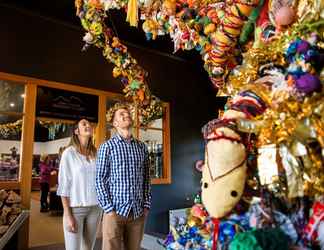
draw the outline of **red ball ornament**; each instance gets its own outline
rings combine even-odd
[[[295,18],[295,12],[291,7],[285,6],[283,7],[282,7],[276,12],[275,16],[275,20],[276,24],[280,26],[284,26],[289,25],[294,22]]]

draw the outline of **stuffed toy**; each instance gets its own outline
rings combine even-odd
[[[220,120],[216,119],[208,123],[204,128],[205,132],[204,136],[207,141],[205,152],[205,163],[202,172],[202,202],[211,216],[215,218],[221,218],[231,211],[238,202],[243,193],[245,184],[246,172],[246,156],[245,147],[241,141],[241,136],[234,131],[231,127],[232,123],[231,120]]]
[[[266,104],[255,92],[245,90],[241,92],[230,101],[228,110],[226,110],[220,118],[211,121],[203,127],[202,132],[206,142],[204,166],[202,168],[202,202],[211,216],[218,219],[223,217],[230,212],[240,200],[244,190],[247,174],[247,157],[248,153],[246,135],[237,131],[237,121],[241,119],[249,119],[261,114],[266,110]]]

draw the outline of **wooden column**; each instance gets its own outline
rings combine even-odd
[[[171,147],[170,136],[171,138],[170,131],[170,104],[168,103],[164,103],[164,110],[163,129],[163,160],[164,164],[163,169],[163,176],[165,179],[165,184],[171,184]]]
[[[32,174],[33,149],[34,141],[35,115],[37,87],[35,84],[26,83],[25,88],[24,111],[22,129],[22,133],[20,167],[19,177],[20,183],[20,193],[22,200],[22,206],[27,209],[30,209],[31,188]],[[22,250],[28,249],[28,240],[29,230],[28,225],[29,219],[26,222],[19,232],[19,244],[18,248]]]
[[[99,96],[98,117],[98,124],[96,128],[95,139],[95,144],[98,149],[99,145],[105,141],[106,133],[106,97],[104,94],[100,94]]]
[[[30,195],[31,191],[32,169],[33,153],[34,137],[35,119],[36,97],[36,93],[37,89],[36,85],[32,84],[26,84],[25,90],[24,111],[23,121],[22,128],[21,156],[20,163],[20,189],[22,200],[22,205],[26,208],[30,209]]]

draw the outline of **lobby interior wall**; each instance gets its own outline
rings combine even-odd
[[[153,199],[152,208],[146,226],[146,232],[153,232],[166,234],[168,230],[168,210],[187,207],[192,206],[194,194],[200,190],[200,174],[194,168],[195,161],[204,158],[204,143],[200,131],[202,126],[210,120],[217,117],[217,111],[224,103],[217,103],[216,93],[212,88],[206,73],[203,69],[201,61],[191,61],[179,60],[137,47],[129,46],[129,50],[142,66],[149,72],[150,88],[152,92],[163,100],[170,103],[171,114],[170,118],[171,138],[171,161],[172,183],[168,185],[153,185],[152,190]],[[122,86],[118,79],[112,78],[112,65],[105,61],[100,51],[96,48],[91,48],[86,52],[81,53],[83,30],[49,19],[16,10],[0,7],[0,71],[15,74],[21,75],[115,92],[121,92]]]

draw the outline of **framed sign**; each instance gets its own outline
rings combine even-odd
[[[37,90],[36,111],[36,117],[44,117],[60,119],[75,120],[86,119],[91,122],[98,123],[98,96],[96,95],[82,93],[62,90],[53,88],[38,86]]]

